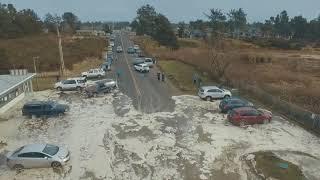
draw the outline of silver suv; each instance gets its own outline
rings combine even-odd
[[[81,91],[85,86],[86,78],[84,77],[80,77],[76,78],[70,78],[66,80],[61,81],[56,83],[54,87],[56,89],[59,91],[68,90],[74,90]]]
[[[204,99],[208,101],[210,101],[214,99],[219,99],[231,97],[232,95],[230,91],[225,89],[219,88],[215,86],[204,86],[200,88],[199,89],[198,96],[202,99]]]

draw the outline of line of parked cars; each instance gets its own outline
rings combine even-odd
[[[139,46],[137,45],[132,46],[134,47],[128,47],[128,51],[127,49],[128,54],[132,54],[138,57],[133,58],[133,62],[132,63],[135,70],[139,72],[144,73],[149,72],[151,67],[153,67],[155,61],[151,58],[144,57],[144,56],[141,51]]]
[[[255,124],[265,124],[271,122],[272,118],[272,113],[269,111],[255,107],[254,104],[243,99],[238,97],[232,97],[232,93],[229,90],[215,86],[203,86],[199,88],[198,95],[200,98],[209,101],[216,99],[221,99],[219,106],[221,113],[228,113],[227,117],[228,121],[235,125],[239,126],[243,126]]]

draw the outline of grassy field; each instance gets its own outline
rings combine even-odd
[[[209,77],[204,75],[198,70],[192,66],[178,61],[168,60],[164,61],[159,61],[159,65],[161,70],[165,72],[167,76],[171,81],[177,88],[185,93],[188,93],[193,94],[197,92],[197,85],[193,83],[193,76],[196,74],[200,77],[204,85],[212,84],[212,81],[208,78]]]

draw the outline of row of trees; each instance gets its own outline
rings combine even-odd
[[[231,9],[228,13],[224,13],[219,9],[211,9],[209,14],[205,14],[209,21],[200,20],[192,21],[188,25],[191,30],[198,30],[205,31],[211,27],[214,33],[230,33],[238,35],[241,33],[251,32],[260,33],[261,36],[273,38],[277,37],[286,38],[303,39],[312,40],[320,38],[320,16],[310,21],[300,15],[299,16],[289,17],[287,11],[283,11],[276,15],[271,17],[263,22],[247,23],[247,15],[242,8],[238,9]],[[182,21],[177,28],[182,32],[178,34],[182,34],[183,29],[187,27]]]
[[[137,17],[132,21],[131,26],[135,32],[139,35],[143,35],[145,34],[150,36],[161,44],[172,48],[177,48],[178,46],[177,39],[174,32],[170,22],[167,17],[162,14],[155,11],[155,8],[147,4],[147,5],[143,6],[137,10]]]

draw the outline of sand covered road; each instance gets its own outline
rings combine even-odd
[[[259,151],[272,151],[283,158],[298,165],[302,170],[307,178],[312,180],[320,178],[320,139],[301,128],[284,120],[279,117],[275,117],[272,123],[265,125],[257,125],[244,128],[235,127],[227,122],[225,115],[219,113],[217,108],[218,102],[205,102],[194,96],[181,96],[173,97],[175,107],[173,112],[162,112],[147,114],[138,112],[133,106],[131,100],[120,92],[116,92],[100,97],[89,99],[82,98],[77,94],[72,93],[58,94],[52,91],[45,91],[34,94],[33,99],[50,99],[69,104],[71,110],[64,118],[51,118],[47,120],[22,118],[19,108],[7,116],[8,120],[0,122],[0,136],[2,141],[7,143],[0,146],[0,179],[15,179],[19,180],[32,179],[120,179],[220,179],[231,180],[252,178],[248,167],[242,160],[243,155]],[[19,172],[8,169],[5,164],[4,154],[28,143],[49,143],[67,147],[71,152],[71,161],[62,169],[30,169]],[[306,154],[311,155],[306,158]]]

